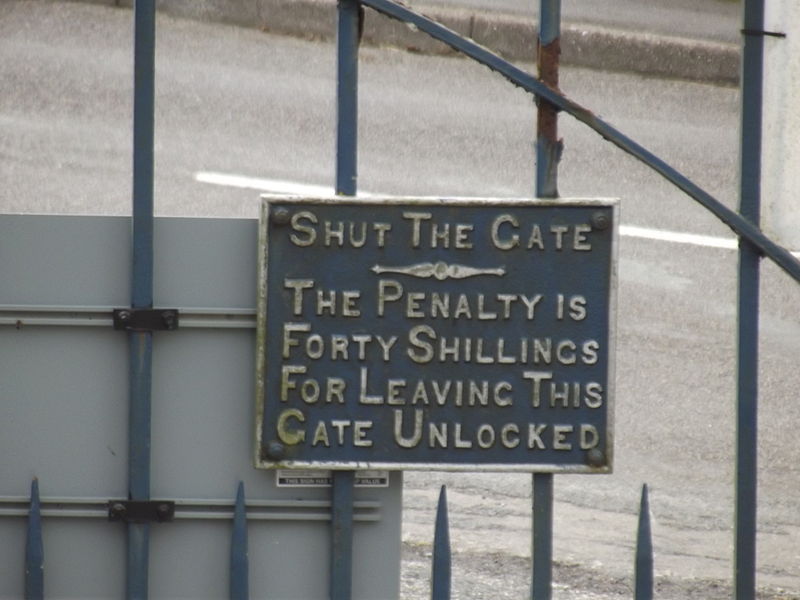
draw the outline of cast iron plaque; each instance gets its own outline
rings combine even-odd
[[[260,224],[257,381],[256,464],[265,468],[510,470],[552,472],[610,472],[612,462],[612,335],[615,275],[616,203],[604,200],[330,199],[282,198],[264,199]]]

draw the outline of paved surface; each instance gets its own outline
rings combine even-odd
[[[733,0],[674,0],[667,2],[652,0],[582,0],[577,2],[564,2],[561,47],[562,63],[607,70],[632,72],[656,76],[733,83],[738,80],[739,56],[740,3]],[[534,60],[538,3],[533,0],[407,0],[411,7],[488,47],[512,61]],[[335,0],[160,0],[159,9],[174,15],[254,27],[267,31],[316,39],[333,37],[335,29]],[[449,49],[420,33],[368,11],[363,39],[366,43],[391,45],[426,53],[446,53]],[[130,5],[132,0],[86,0],[94,3]]]

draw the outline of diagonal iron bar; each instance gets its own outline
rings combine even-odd
[[[533,76],[510,63],[488,49],[442,25],[406,7],[389,0],[361,0],[361,3],[385,15],[410,24],[429,35],[502,75],[512,83],[548,102],[585,124],[604,138],[647,165],[699,203],[732,229],[734,233],[748,241],[795,280],[800,283],[800,262],[790,252],[767,237],[756,225],[723,204],[657,156],[582,106],[542,83]]]

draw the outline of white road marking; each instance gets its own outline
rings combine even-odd
[[[653,240],[715,248],[734,249],[738,248],[738,240],[735,238],[725,238],[702,235],[646,228],[628,225],[620,225],[619,232],[621,236]]]
[[[248,177],[240,175],[201,171],[195,174],[195,180],[202,183],[231,187],[256,190],[269,193],[318,197],[334,197],[334,187],[312,185],[284,180]],[[725,238],[647,228],[628,225],[620,225],[619,232],[620,236],[682,244],[725,249],[736,249],[739,241],[735,238]],[[374,193],[359,191],[358,195],[362,197],[375,197]]]
[[[195,180],[202,183],[261,191],[266,193],[283,194],[297,196],[322,197],[334,197],[334,187],[306,184],[284,180],[249,177],[240,175],[201,171],[195,174]],[[374,194],[359,191],[358,196],[365,197],[370,197]]]

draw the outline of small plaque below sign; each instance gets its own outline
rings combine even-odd
[[[264,200],[260,226],[257,346],[257,467],[290,469],[394,469],[507,470],[553,472],[611,472],[613,449],[613,325],[617,218],[614,200],[566,200],[300,199],[271,197]],[[302,481],[328,477],[317,473]]]
[[[332,483],[332,475],[330,471],[320,470],[278,469],[276,473],[276,486],[281,487],[330,487]],[[354,486],[361,488],[374,488],[389,487],[389,471],[359,471],[355,473]]]

